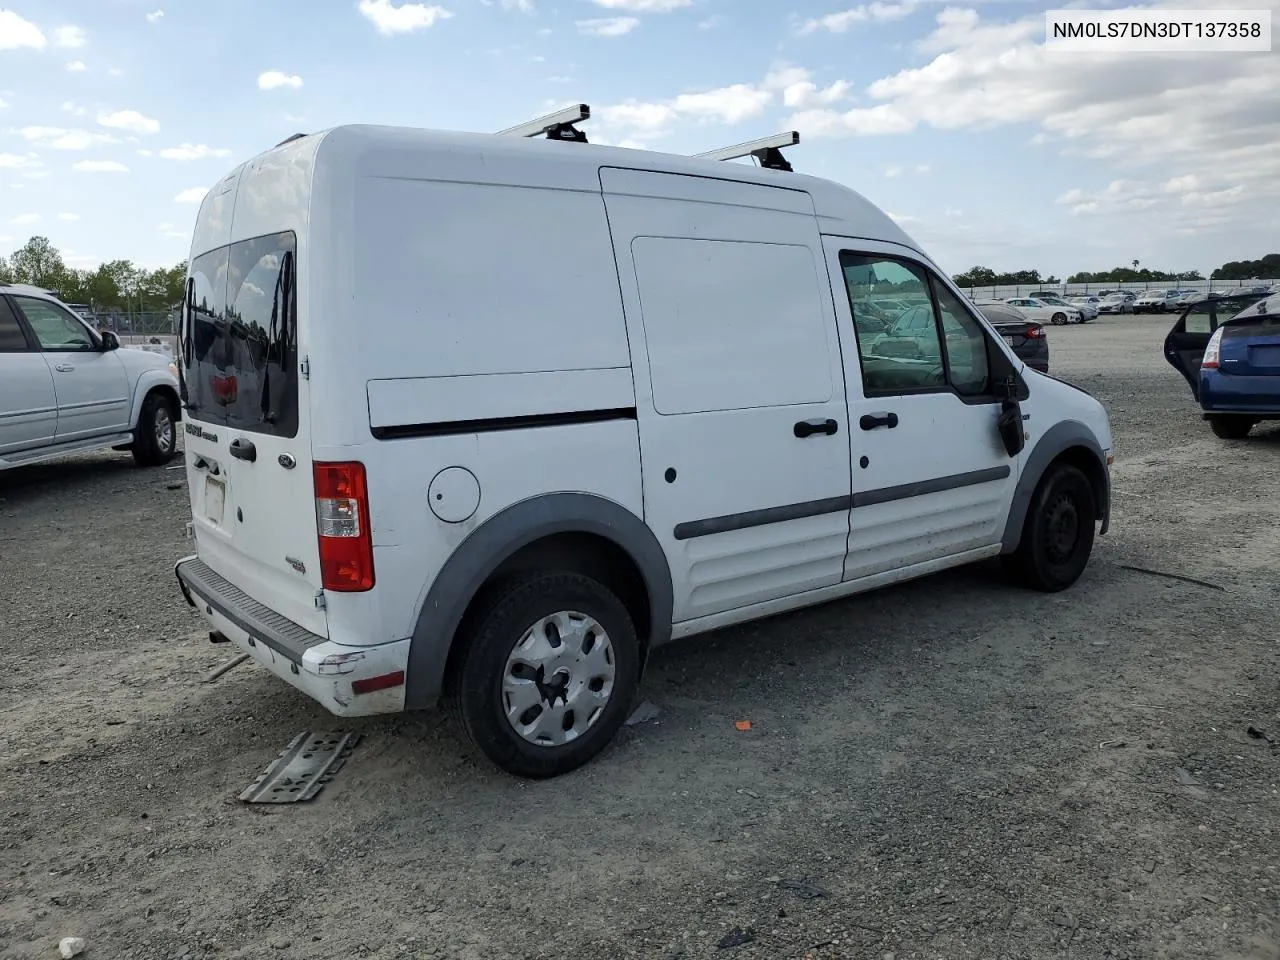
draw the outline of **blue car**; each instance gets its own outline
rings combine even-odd
[[[1222,439],[1243,439],[1259,421],[1280,420],[1280,294],[1254,295],[1204,298],[1186,305],[1164,343],[1165,358],[1185,377],[1214,434]]]

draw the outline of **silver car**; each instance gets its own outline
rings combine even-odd
[[[0,284],[0,470],[68,454],[104,448],[130,450],[140,466],[162,465],[172,459],[177,449],[176,425],[180,418],[179,385],[175,368],[165,355],[122,347],[115,333],[95,331],[85,320],[48,292],[32,286]]]

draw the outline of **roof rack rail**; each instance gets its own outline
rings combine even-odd
[[[499,131],[495,135],[529,138],[545,135],[547,139],[563,140],[584,143],[588,142],[585,134],[574,125],[590,118],[590,107],[586,104],[577,104],[540,118]]]
[[[787,131],[771,136],[694,155],[700,158],[721,161],[737,159],[749,156],[753,157],[765,168],[789,172],[793,172],[793,168],[783,155],[780,149],[798,144],[800,139],[798,131]]]
[[[294,133],[275,145],[277,148],[301,138],[304,138],[308,134],[300,133]]]

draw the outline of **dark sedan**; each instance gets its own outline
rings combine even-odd
[[[1044,326],[1028,317],[1015,307],[1005,303],[988,301],[974,304],[977,308],[1011,347],[1017,356],[1029,366],[1047,374],[1049,365],[1049,348]]]

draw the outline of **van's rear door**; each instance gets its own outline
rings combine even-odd
[[[188,476],[199,558],[250,597],[319,636],[327,636],[326,616],[320,603],[321,579],[316,525],[306,382],[300,375],[298,350],[297,255],[295,234],[289,231],[238,242],[203,255],[192,261],[181,349]]]

